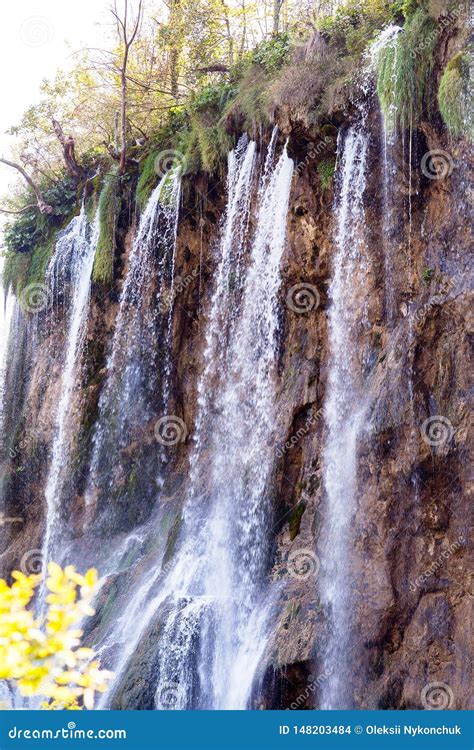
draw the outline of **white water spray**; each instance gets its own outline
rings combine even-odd
[[[68,468],[69,456],[70,418],[71,399],[77,379],[77,369],[81,354],[89,303],[91,276],[99,230],[98,211],[92,229],[89,225],[83,204],[80,215],[74,218],[64,233],[57,242],[55,252],[47,271],[47,280],[51,289],[58,289],[61,282],[64,288],[66,274],[70,274],[71,300],[67,327],[65,359],[61,377],[61,392],[55,423],[55,431],[52,446],[50,467],[45,489],[46,509],[46,527],[42,552],[43,567],[45,571],[47,563],[58,551],[55,547],[61,522],[61,491],[65,472]]]

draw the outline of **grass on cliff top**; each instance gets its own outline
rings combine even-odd
[[[418,123],[424,110],[431,105],[430,78],[434,63],[434,57],[439,31],[434,19],[422,8],[418,8],[405,24],[404,31],[398,34],[395,40],[381,51],[377,68],[377,93],[388,129],[392,130],[397,127],[405,129]]]
[[[99,199],[99,234],[92,272],[92,281],[108,286],[113,280],[116,236],[116,228],[120,205],[120,196],[119,192],[120,182],[119,175],[110,172],[105,178]]]

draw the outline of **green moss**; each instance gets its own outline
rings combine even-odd
[[[424,283],[428,284],[434,276],[435,270],[431,268],[426,267],[423,271],[422,274],[422,279]]]
[[[136,197],[137,205],[140,211],[143,211],[148,199],[158,180],[158,176],[155,167],[155,163],[159,155],[159,150],[153,150],[146,156],[141,165],[139,178],[136,190]]]
[[[43,283],[48,264],[53,252],[56,238],[56,232],[50,232],[50,237],[42,242],[33,247],[32,252],[26,252],[6,251],[4,263],[2,277],[3,288],[7,291],[11,287],[17,297],[25,287],[30,284]]]
[[[106,177],[99,198],[99,213],[100,231],[94,261],[92,276],[93,281],[105,285],[110,284],[113,280],[117,219],[120,208],[120,200],[119,191],[120,181],[118,175],[110,172]]]
[[[459,52],[447,64],[441,77],[438,90],[438,105],[444,122],[450,133],[457,138],[467,134],[474,141],[474,118],[471,98],[469,94],[470,56],[468,52]]]
[[[323,191],[327,190],[331,186],[335,170],[335,160],[330,158],[325,158],[319,162],[317,166],[317,170],[319,177],[321,186]]]
[[[418,8],[406,23],[404,31],[397,35],[392,44],[381,50],[377,67],[377,92],[388,130],[392,130],[397,126],[403,129],[416,126],[425,108],[429,107],[431,102],[429,81],[434,62],[434,55],[439,31],[433,18],[422,8]]]
[[[241,81],[236,96],[226,105],[223,121],[228,119],[238,123],[240,130],[254,131],[258,125],[266,125],[270,123],[269,113],[269,91],[273,78],[260,66],[254,65],[248,69]]]
[[[2,273],[2,282],[5,293],[11,288],[17,297],[26,285],[31,257],[30,253],[23,253],[12,251],[8,251],[4,256],[4,263]]]
[[[225,116],[229,103],[236,95],[236,86],[228,84],[206,86],[198,92],[191,102],[189,116],[189,130],[183,138],[181,146],[185,155],[185,172],[189,174],[202,170],[212,174],[223,168],[229,150],[234,144],[233,138],[226,133],[225,122]]]
[[[292,542],[299,533],[301,522],[302,517],[306,508],[305,502],[300,502],[294,509],[289,519],[289,528],[290,538]]]
[[[31,255],[31,260],[28,272],[27,284],[40,283],[44,280],[46,271],[49,261],[53,254],[56,240],[56,232],[46,241],[36,246]]]

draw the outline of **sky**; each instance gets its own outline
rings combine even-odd
[[[52,78],[58,68],[66,69],[72,62],[71,53],[85,46],[103,46],[109,30],[110,16],[108,12],[111,0],[4,0],[0,7],[0,16],[3,33],[0,49],[0,155],[9,158],[11,139],[4,133],[8,128],[17,123],[28,106],[38,101],[40,84],[44,78]],[[16,181],[16,176],[7,166],[0,164],[0,195],[6,194],[11,184]]]

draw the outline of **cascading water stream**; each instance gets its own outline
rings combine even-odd
[[[242,253],[242,240],[247,225],[255,157],[255,143],[243,144],[229,155],[228,184],[228,205],[222,229],[222,237],[219,247],[219,262],[215,287],[212,300],[210,317],[206,334],[205,373],[212,365],[212,353],[217,345],[225,351],[226,330],[225,325],[231,320],[230,310],[226,308],[227,299],[226,292],[231,271],[231,250],[237,238]],[[150,593],[162,575],[162,564],[160,559],[154,561],[154,568],[134,594],[121,618],[115,631],[105,643],[113,643],[115,638],[121,640],[125,633],[125,646],[118,664],[114,666],[118,683],[142,633],[166,597],[172,594],[174,588],[181,589],[183,581],[195,571],[198,558],[191,543],[183,547],[170,575],[165,580],[158,594],[150,599]],[[201,435],[199,427],[201,416],[207,405],[207,391],[202,386],[202,377],[197,394],[199,407],[196,434]],[[142,611],[141,627],[137,629],[136,620],[136,611]],[[191,476],[195,463],[191,459]],[[238,251],[234,251],[234,257],[238,256]],[[187,542],[192,542],[190,534]]]
[[[114,486],[116,469],[120,466],[120,451],[132,442],[137,432],[159,414],[165,414],[169,395],[171,332],[173,305],[172,287],[174,270],[174,260],[181,182],[180,172],[176,170],[165,175],[151,195],[141,218],[130,256],[128,269],[121,296],[111,351],[107,363],[107,377],[99,400],[99,415],[93,441],[93,451],[86,500],[88,505],[95,501],[100,493],[104,495]],[[161,344],[162,357],[157,361],[156,340]]]
[[[267,642],[266,629],[270,598],[265,579],[268,550],[269,479],[273,465],[271,438],[274,429],[273,382],[277,346],[279,270],[286,234],[286,219],[293,166],[285,151],[275,160],[276,129],[271,141],[259,187],[256,229],[250,240],[250,258],[247,272],[244,263],[254,147],[252,143],[231,157],[229,168],[229,207],[220,250],[220,262],[207,335],[204,370],[199,387],[199,411],[191,469],[189,498],[185,510],[183,555],[189,559],[189,573],[183,581],[173,573],[169,586],[175,600],[162,637],[156,707],[167,707],[169,684],[178,686],[174,708],[245,708],[250,698],[254,677]],[[231,268],[238,277],[228,277]],[[236,208],[239,221],[234,220]]]
[[[5,385],[8,349],[10,331],[15,305],[15,301],[13,295],[3,293],[0,297],[0,524],[4,519],[5,514],[3,485],[7,467],[6,454],[7,450],[5,430]]]
[[[382,162],[383,204],[382,233],[383,239],[386,319],[389,329],[393,328],[399,319],[395,292],[397,275],[396,260],[403,248],[399,225],[394,219],[406,210],[404,202],[396,204],[398,184],[395,153],[399,143],[400,135],[397,128],[397,108],[393,102],[388,112],[384,114],[380,106],[380,112],[383,129],[383,158]],[[407,385],[411,414],[411,449],[415,455],[418,439],[418,428],[416,417],[414,382],[415,333],[414,328],[414,301],[408,303],[406,314],[408,329],[407,354]],[[400,26],[390,25],[378,37],[370,49],[371,69],[375,70],[382,52],[389,47],[393,47],[393,58],[391,64],[392,89],[397,90],[397,78],[400,74],[400,67],[398,63],[398,37],[405,32]],[[412,208],[411,204],[412,182],[412,152],[413,140],[412,123],[410,120],[408,158],[408,237],[406,242],[408,263],[408,277],[405,281],[405,288],[410,290],[413,267],[412,246]],[[419,477],[415,474],[412,479],[416,504],[419,505]],[[402,139],[406,136],[403,132]]]
[[[356,509],[357,477],[357,442],[364,418],[364,406],[358,374],[361,370],[358,339],[361,323],[358,302],[360,290],[365,288],[367,262],[364,235],[365,219],[363,201],[366,179],[366,164],[369,136],[362,121],[349,129],[346,134],[339,137],[337,187],[334,209],[336,220],[334,269],[330,290],[329,332],[330,362],[325,404],[327,438],[323,456],[323,480],[327,501],[321,540],[322,568],[320,578],[321,596],[328,615],[329,633],[323,660],[325,669],[329,676],[324,686],[321,708],[328,709],[350,708],[351,697],[347,694],[350,658],[349,653],[351,628],[350,543],[351,520]]]
[[[114,667],[119,684],[143,631],[157,617],[163,620],[157,659],[158,673],[155,701],[156,708],[245,708],[250,698],[254,677],[267,642],[266,626],[272,598],[266,582],[269,478],[273,464],[272,434],[276,424],[272,397],[277,347],[279,268],[286,237],[286,219],[293,167],[285,148],[279,160],[275,156],[277,135],[274,131],[257,193],[256,227],[251,234],[248,216],[255,191],[256,147],[244,137],[229,158],[227,207],[216,252],[217,267],[207,323],[203,370],[198,386],[198,409],[190,467],[190,485],[172,569],[162,571],[159,562],[136,593],[116,629],[116,635],[126,643],[121,659]],[[136,612],[141,611],[141,625],[137,629]]]
[[[56,244],[55,252],[47,271],[47,281],[53,294],[65,289],[65,284],[69,283],[72,291],[66,335],[66,348],[61,380],[61,393],[55,423],[55,431],[52,446],[50,467],[45,489],[46,509],[46,526],[42,552],[43,568],[45,572],[47,562],[58,554],[57,544],[61,521],[61,493],[64,474],[68,467],[69,449],[71,400],[76,381],[78,364],[82,348],[89,303],[91,276],[99,230],[98,211],[91,228],[83,205],[79,216],[74,218]]]
[[[397,172],[394,154],[396,143],[396,130],[395,126],[396,112],[393,104],[391,110],[385,115],[380,108],[383,137],[382,152],[382,188],[383,192],[382,215],[382,237],[383,245],[386,319],[390,329],[395,323],[397,316],[395,293],[395,268],[397,230],[394,210]],[[397,38],[399,33],[403,33],[403,29],[395,25],[390,25],[380,33],[374,43],[370,46],[368,56],[368,75],[373,76],[376,72],[380,57],[386,48],[394,46],[394,55],[392,72],[393,86],[396,89],[396,78],[398,74],[397,55]]]

